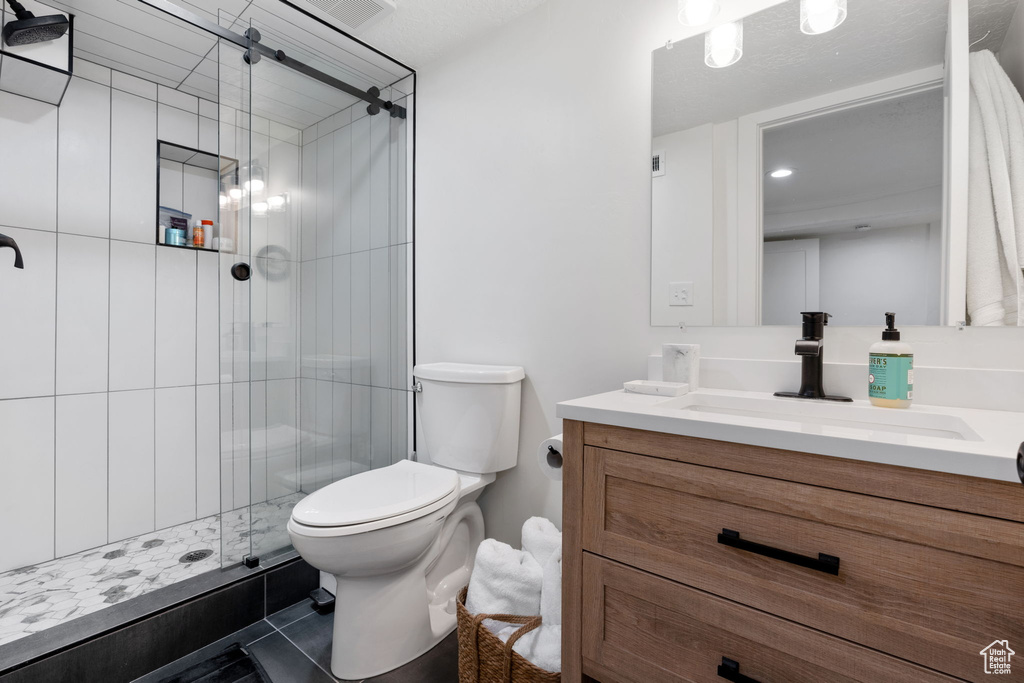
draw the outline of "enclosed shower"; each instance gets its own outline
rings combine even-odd
[[[24,255],[24,270],[0,258],[0,581],[0,665],[7,647],[96,612],[121,609],[138,597],[236,566],[259,570],[294,557],[284,525],[298,499],[334,481],[407,458],[412,450],[412,239],[413,71],[279,1],[246,2],[243,14],[213,13],[199,3],[142,0],[117,4],[147,41],[168,41],[162,30],[207,37],[210,47],[175,88],[106,53],[101,44],[75,37],[76,72],[60,107],[0,92],[0,143],[18,136],[53,158],[55,222],[0,195],[0,228]],[[86,216],[65,211],[65,205],[105,211],[101,230],[79,230]],[[49,3],[85,25],[92,4],[66,0]],[[74,185],[90,179],[104,201],[91,204]],[[75,158],[84,144],[92,158]]]

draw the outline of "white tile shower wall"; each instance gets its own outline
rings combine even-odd
[[[0,143],[6,151],[0,167],[0,231],[18,240],[27,268],[17,271],[0,255],[0,315],[6,330],[0,337],[0,451],[15,457],[0,457],[0,521],[21,520],[0,525],[0,572],[217,513],[221,508],[221,471],[226,472],[226,509],[249,501],[247,440],[249,386],[235,383],[237,401],[227,401],[228,415],[239,418],[224,442],[240,446],[222,462],[220,423],[221,276],[232,282],[228,291],[241,291],[224,273],[235,256],[155,247],[157,130],[178,142],[216,152],[220,132],[228,150],[249,133],[234,125],[238,113],[225,108],[231,122],[218,129],[218,105],[77,59],[76,74],[60,109],[0,92]],[[298,211],[267,219],[262,242],[285,247],[276,270],[267,258],[260,273],[286,274],[281,279],[263,280],[263,307],[251,315],[256,326],[267,326],[261,360],[269,377],[262,468],[261,498],[287,495],[297,490],[298,394]],[[272,190],[299,198],[300,131],[263,121],[256,128],[271,132],[262,142]],[[191,189],[217,180],[215,172],[188,173],[178,165],[176,178],[160,177],[175,186],[182,208],[216,218],[216,193],[199,200]],[[235,334],[238,328],[225,316],[225,334]],[[234,297],[248,308],[248,297]],[[235,368],[227,364],[228,382]]]
[[[404,123],[385,116],[369,117],[358,104],[303,131],[302,186],[302,216],[300,224],[300,325],[301,379],[298,389],[301,432],[300,455],[301,486],[308,492],[344,477],[409,457],[410,358],[408,275],[411,266],[408,221],[396,211],[408,205],[394,194],[404,188],[407,169]]]

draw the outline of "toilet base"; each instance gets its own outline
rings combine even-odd
[[[463,502],[446,520],[433,548],[410,568],[384,575],[354,577],[336,576],[337,584],[331,669],[334,676],[346,680],[360,680],[385,673],[412,661],[437,645],[456,628],[455,596],[468,582],[477,547],[483,538],[483,521],[481,511],[475,502]]]

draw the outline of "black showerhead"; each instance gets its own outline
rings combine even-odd
[[[3,42],[10,46],[25,45],[54,40],[64,35],[70,26],[66,17],[60,14],[40,17],[35,17],[33,13],[28,11],[17,0],[7,0],[17,19],[9,22],[3,27],[2,34]]]

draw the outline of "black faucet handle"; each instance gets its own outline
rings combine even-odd
[[[833,316],[825,312],[817,311],[813,312],[801,312],[802,322],[803,339],[808,340],[818,340],[822,339],[824,326],[828,324],[828,319]]]
[[[20,249],[14,239],[6,235],[0,234],[0,248],[10,248],[14,250],[15,254],[15,259],[14,264],[15,268],[24,269],[24,264],[22,254]]]

